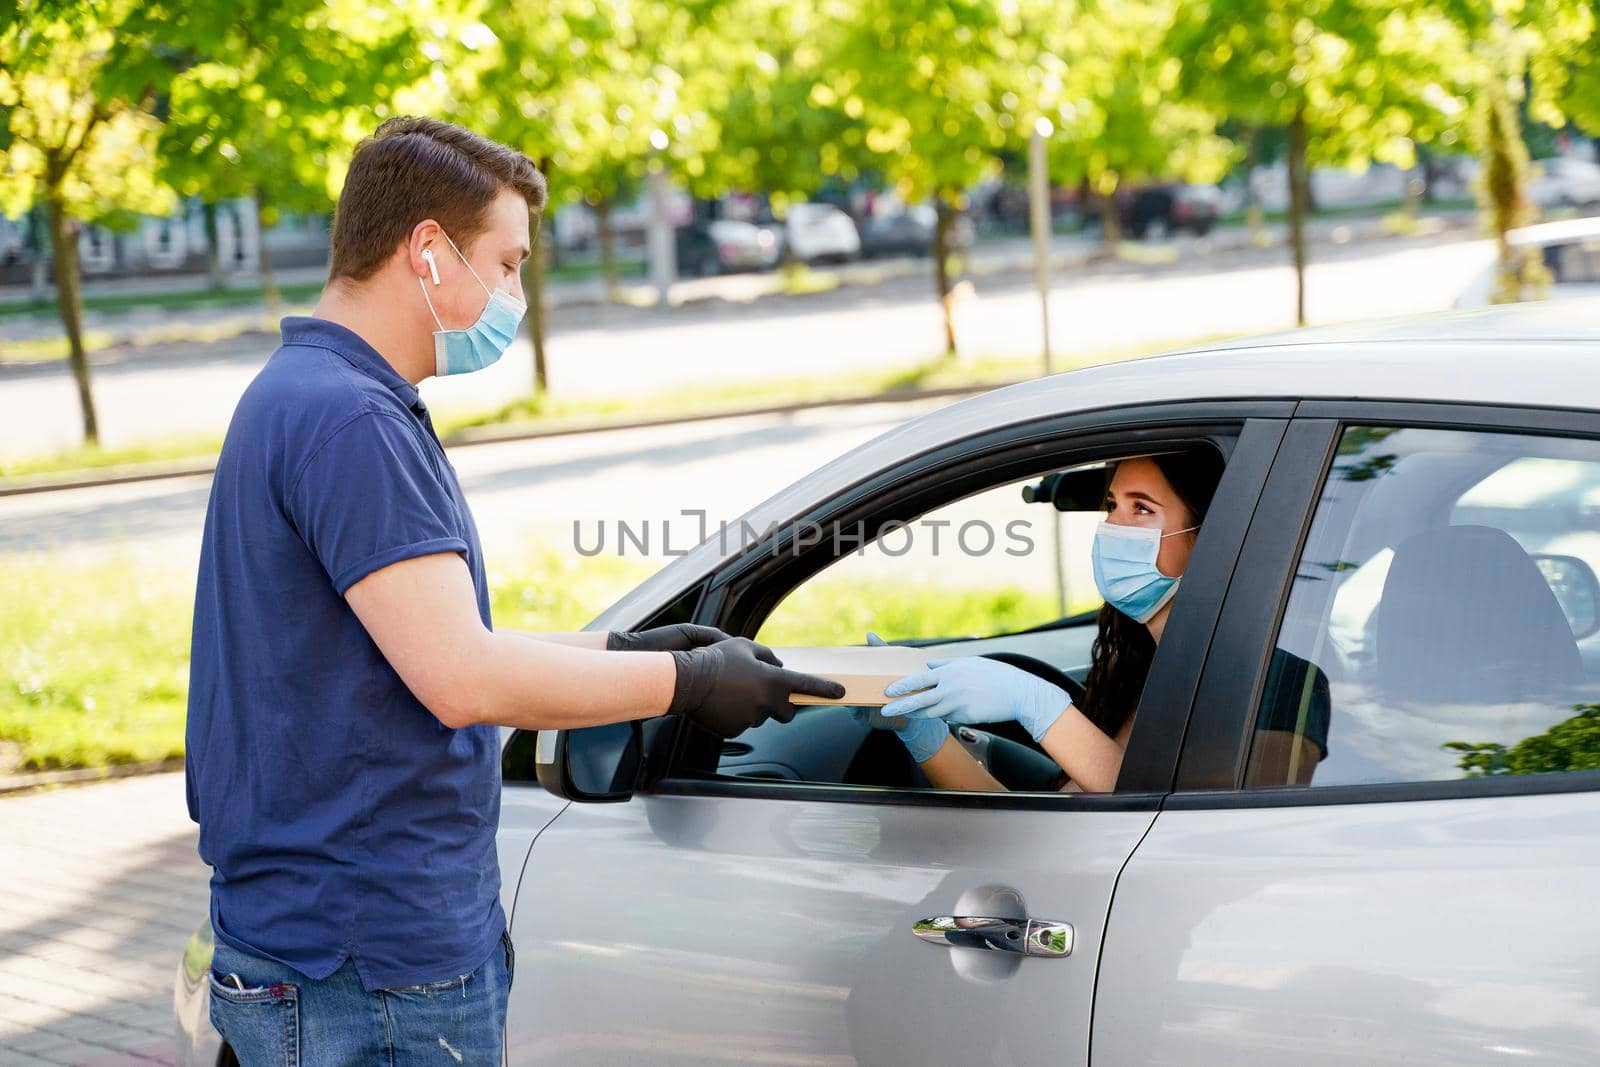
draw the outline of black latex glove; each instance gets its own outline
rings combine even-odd
[[[789,723],[799,711],[788,699],[794,692],[830,699],[843,697],[845,690],[840,683],[783,668],[770,649],[744,638],[735,638],[687,651],[671,651],[677,670],[676,686],[668,714],[679,714],[727,739],[772,718]]]
[[[634,632],[610,632],[607,637],[606,651],[685,651],[727,640],[731,636],[715,627],[692,624],[675,624]]]

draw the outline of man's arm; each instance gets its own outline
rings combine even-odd
[[[606,631],[580,631],[576,632],[533,633],[516,633],[520,636],[550,643],[602,651],[606,649],[608,635]]]
[[[699,639],[726,635],[706,627],[668,627],[632,635],[634,645],[667,647],[667,651],[607,651],[542,640],[522,634],[490,632],[480,618],[470,572],[456,553],[433,553],[384,566],[351,585],[345,597],[383,655],[418,700],[449,728],[486,724],[538,729],[566,729],[653,717],[668,713],[681,714],[727,738],[774,717],[788,723],[796,713],[792,693],[838,700],[845,690],[839,683],[783,669],[769,649],[738,637],[696,646]],[[684,642],[696,647],[670,648]]]
[[[446,725],[453,728],[482,723],[541,729],[563,729],[653,717],[667,712],[674,692],[676,668],[669,653],[623,654],[602,652],[605,634],[577,635],[598,642],[593,649],[514,633],[491,633],[480,619],[469,570],[458,554],[440,553],[408,559],[377,570],[350,587],[345,598],[382,653],[415,696]]]

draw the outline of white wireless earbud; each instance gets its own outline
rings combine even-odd
[[[423,259],[427,262],[431,275],[433,283],[437,286],[441,284],[433,254],[431,249],[424,249],[421,254]]]

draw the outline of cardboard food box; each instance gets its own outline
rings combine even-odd
[[[881,707],[893,699],[884,694],[883,689],[896,679],[925,670],[928,659],[940,658],[942,653],[911,647],[888,645],[880,646],[806,647],[775,647],[771,650],[779,657],[785,668],[838,681],[846,687],[845,696],[834,701],[796,693],[791,700],[795,705],[840,705]]]

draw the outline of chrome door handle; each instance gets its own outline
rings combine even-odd
[[[948,947],[966,947],[1015,953],[1033,957],[1056,958],[1070,956],[1073,947],[1074,931],[1070,924],[1043,920],[956,916],[943,916],[918,920],[912,930],[917,937],[927,942]]]

